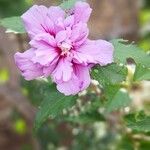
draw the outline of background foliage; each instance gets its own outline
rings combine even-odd
[[[91,70],[91,76],[94,80],[88,89],[77,96],[69,96],[67,97],[57,91],[55,86],[50,79],[40,79],[28,82],[22,79],[21,80],[21,91],[29,100],[31,104],[37,108],[37,111],[34,124],[34,135],[38,142],[41,150],[56,150],[60,148],[72,150],[98,150],[96,149],[105,150],[150,150],[150,103],[149,99],[145,99],[138,105],[136,105],[136,98],[134,98],[135,92],[141,89],[144,81],[146,80],[150,80],[150,57],[148,53],[145,52],[150,49],[149,40],[149,32],[147,32],[147,24],[149,27],[149,18],[150,14],[149,7],[149,1],[147,0],[141,11],[139,16],[141,27],[140,35],[141,40],[138,43],[139,47],[130,41],[119,39],[113,39],[111,41],[115,48],[114,63],[104,67],[96,66]],[[16,1],[2,0],[0,3],[1,19],[1,25],[5,27],[9,32],[18,33],[24,33],[25,31],[19,16],[28,8],[32,1]],[[15,132],[20,135],[25,135],[29,129],[28,123],[26,121],[18,112],[14,110],[12,116],[12,123]],[[1,70],[0,75],[2,81],[7,80],[8,74],[6,70]],[[70,8],[75,1],[70,1],[70,3],[63,3],[61,6],[66,9]],[[22,145],[22,149],[29,150],[34,149],[26,142]],[[14,9],[14,4],[17,4],[19,9]],[[6,11],[7,7],[10,11]]]

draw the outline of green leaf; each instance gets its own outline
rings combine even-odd
[[[114,40],[111,41],[114,46],[115,50],[114,56],[116,64],[117,63],[119,63],[126,64],[126,60],[129,58],[131,58],[138,64],[144,65],[146,67],[150,67],[150,56],[147,54],[141,49],[135,45],[131,43],[132,44],[127,44],[127,41],[118,39]]]
[[[76,1],[77,0],[66,0],[68,1],[64,1],[60,6],[61,7],[64,9],[69,9],[73,7]]]
[[[84,0],[64,0],[64,2],[59,6],[62,7],[64,9],[71,9],[77,1],[86,1]]]
[[[127,106],[131,103],[131,99],[126,91],[121,90],[120,91],[119,86],[115,85],[112,85],[108,87],[108,89],[107,87],[105,92],[106,96],[106,97],[108,101],[106,104],[106,110],[107,112],[111,112]]]
[[[147,132],[150,131],[150,116],[149,116],[145,118],[140,120],[141,121],[137,121],[131,122],[127,124],[128,127],[134,130]]]
[[[144,111],[142,109],[141,111],[133,113],[128,114],[124,116],[124,118],[125,122],[129,124],[135,122],[139,121],[146,118],[146,115]]]
[[[116,150],[136,150],[134,148],[134,144],[132,140],[132,137],[131,137],[127,135],[123,135],[121,138],[120,142],[119,142],[117,147]]]
[[[102,103],[100,99],[98,99],[94,100],[94,101],[90,99],[91,101],[91,103],[89,104],[87,104],[83,106],[82,107],[84,111],[80,112],[79,113],[77,116],[72,116],[66,117],[65,121],[66,119],[66,121],[70,121],[74,123],[79,123],[83,124],[96,122],[99,121],[104,121],[105,119],[103,115],[98,111],[99,109],[102,105]]]
[[[115,84],[121,82],[125,80],[127,75],[127,68],[123,67],[125,66],[120,66],[116,64],[112,64],[107,66],[102,67],[98,66],[97,67],[93,69],[92,74],[93,78],[98,81],[99,81],[100,84],[104,86],[107,85],[111,84]]]
[[[90,123],[101,121],[104,121],[105,120],[103,116],[96,110],[92,111],[90,111],[83,113],[82,113],[77,116],[76,116],[69,117],[65,120],[70,121],[75,123],[79,123],[83,124],[87,123],[85,124]]]
[[[145,131],[143,132],[148,131],[150,131],[150,116],[147,116],[144,111],[140,111],[138,112],[129,114],[124,117],[125,122],[129,128],[133,129],[134,130],[142,132]]]
[[[37,107],[38,106],[40,105],[43,99],[43,96],[44,98],[47,94],[48,93],[49,95],[49,88],[50,84],[52,84],[51,82],[47,80],[48,81],[42,80],[37,80],[27,81],[23,79],[20,81],[22,81],[22,85],[24,94],[26,94],[28,97],[30,101],[33,105]]]
[[[116,64],[112,64],[107,66],[101,67],[97,67],[93,69],[92,74],[93,78],[99,81],[99,83],[103,86],[104,90],[104,93],[107,101],[106,106],[106,111],[109,112],[128,106],[131,100],[126,92],[120,91],[120,85],[117,83],[124,81],[125,81],[127,74],[127,68],[123,67],[125,66],[120,66]]]
[[[149,150],[150,148],[150,141],[149,140],[147,141],[143,139],[144,140],[140,140],[140,143],[139,150]]]
[[[133,79],[135,81],[148,80],[150,80],[150,68],[147,68],[139,64],[139,65],[136,66],[136,68]]]
[[[64,109],[71,107],[75,104],[77,97],[78,96],[66,96],[58,92],[55,86],[56,85],[50,85],[49,87],[49,91],[46,92],[43,96],[43,100],[41,104],[40,109],[37,114],[36,116],[35,123],[35,130],[36,130],[50,117],[54,118],[55,117],[60,114],[63,110]]]
[[[0,20],[0,25],[1,25],[7,29],[6,33],[7,32],[19,33],[23,33],[27,32],[25,31],[23,23],[20,17],[16,16],[17,17],[13,17],[5,18]]]

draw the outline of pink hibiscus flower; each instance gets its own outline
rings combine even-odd
[[[15,61],[22,74],[26,80],[30,80],[34,79],[38,77],[46,77],[50,76],[57,85],[58,90],[66,95],[73,95],[85,89],[89,86],[90,82],[90,68],[95,64],[106,65],[113,62],[113,48],[112,44],[104,40],[99,40],[93,41],[88,39],[89,31],[87,26],[87,22],[89,19],[92,10],[88,3],[82,2],[77,2],[74,7],[71,14],[66,14],[64,10],[59,7],[53,7],[47,8],[44,6],[39,6],[35,5],[32,7],[25,13],[22,16],[26,29],[31,39],[30,44],[31,48],[23,53],[19,53],[19,52],[15,54]]]

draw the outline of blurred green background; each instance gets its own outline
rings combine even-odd
[[[92,91],[94,87],[90,86],[88,95],[80,102],[77,105],[73,110],[69,110],[74,114],[77,114],[82,111],[87,114],[80,118],[80,124],[75,120],[69,122],[62,121],[61,117],[57,119],[50,120],[39,130],[37,134],[34,134],[32,130],[34,116],[36,111],[36,108],[42,99],[42,94],[46,87],[40,82],[35,81],[27,82],[20,78],[15,68],[15,65],[12,65],[13,55],[18,50],[24,50],[28,47],[27,43],[28,39],[26,35],[13,35],[11,34],[5,35],[4,30],[1,26],[0,41],[0,85],[5,88],[4,92],[0,96],[0,150],[150,150],[150,133],[143,133],[136,131],[131,131],[125,128],[125,125],[121,117],[131,117],[132,115],[136,115],[137,119],[144,116],[144,112],[149,113],[150,105],[149,93],[150,89],[149,82],[134,86],[131,92],[135,96],[135,100],[131,109],[139,112],[136,114],[132,114],[128,115],[129,108],[126,108],[125,114],[121,111],[110,114],[105,119],[97,114],[97,108],[95,107],[95,114],[90,114],[90,110],[92,107],[89,108],[87,101],[90,99],[95,106],[98,98]],[[125,37],[131,41],[135,39],[136,43],[145,51],[150,50],[150,0],[133,0],[132,6],[130,3],[131,0],[125,2],[127,7],[124,14],[118,14],[114,19],[112,13],[116,9],[114,5],[111,9],[112,1],[104,0],[92,0],[94,1],[89,1],[94,11],[91,19],[89,25],[91,29],[90,37],[95,38],[100,37],[108,39]],[[16,0],[0,0],[0,18],[15,16],[19,16],[29,8],[33,3],[42,4],[49,6],[53,4],[60,4],[61,1],[48,1]],[[126,32],[117,32],[121,29],[130,24],[136,24],[137,29],[133,31],[132,36]],[[126,19],[117,29],[109,21],[113,21],[123,16],[118,15],[124,15],[125,13]],[[132,14],[136,21],[134,22],[130,22],[130,11],[134,11]],[[6,100],[5,95],[9,95],[11,100]],[[104,110],[102,108],[98,108],[99,112]],[[86,113],[83,110],[87,108],[89,109]],[[22,95],[15,95],[18,91]],[[98,5],[102,6],[102,10],[99,9]],[[120,3],[117,5],[120,6],[124,4]],[[112,31],[109,35],[107,31]],[[135,101],[140,97],[140,101]],[[87,117],[91,115],[90,119]],[[117,0],[113,1],[117,3]],[[36,95],[38,91],[39,95]]]

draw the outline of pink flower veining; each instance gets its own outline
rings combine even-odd
[[[73,9],[73,13],[69,15],[65,13],[66,12],[59,7],[55,6],[48,8],[44,6],[39,6],[35,5],[22,15],[23,22],[31,40],[29,44],[30,44],[31,48],[23,53],[16,52],[15,56],[15,61],[22,74],[26,80],[30,80],[34,79],[38,77],[46,77],[50,76],[57,85],[58,90],[66,95],[73,95],[85,89],[89,86],[91,78],[89,72],[91,68],[94,64],[106,65],[113,62],[113,48],[112,44],[104,40],[99,40],[93,41],[88,39],[89,30],[87,26],[87,22],[89,19],[92,10],[88,3],[82,2],[77,2]]]

